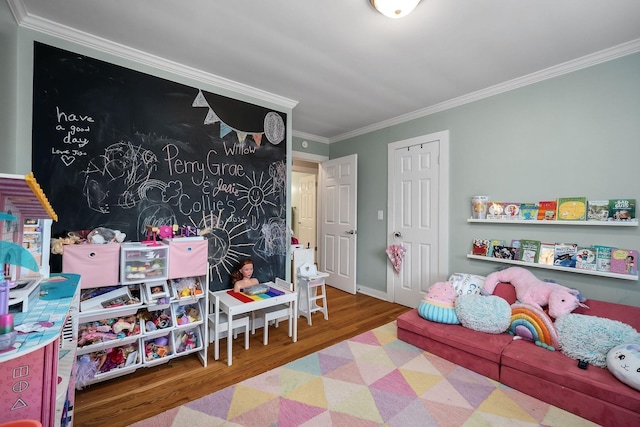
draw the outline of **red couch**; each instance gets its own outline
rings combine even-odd
[[[589,365],[586,370],[578,368],[577,361],[566,356],[559,351],[550,351],[525,340],[516,340],[508,333],[494,335],[471,330],[462,326],[437,323],[422,319],[415,308],[397,318],[397,336],[402,340],[541,400],[599,424],[607,426],[623,426],[640,425],[640,392],[619,381],[607,369]],[[573,312],[617,320],[629,324],[640,332],[640,308],[592,300],[588,300],[589,310],[580,308]]]

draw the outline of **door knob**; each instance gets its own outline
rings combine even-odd
[[[356,230],[348,230],[350,231],[346,231],[346,234],[354,235],[358,233],[357,232]]]

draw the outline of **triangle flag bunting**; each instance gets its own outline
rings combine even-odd
[[[253,134],[253,139],[257,146],[259,146],[261,145],[261,141],[263,134],[261,133],[257,133],[259,134]]]
[[[222,138],[231,132],[233,129],[221,121],[220,124],[220,137]]]
[[[215,123],[219,121],[221,121],[220,120],[216,113],[215,113],[210,107],[207,115],[204,120],[204,124],[206,125]]]
[[[197,95],[193,102],[192,106],[195,107],[209,107],[209,105],[204,96],[201,90],[199,90]]]
[[[247,136],[247,134],[246,132],[236,131],[236,132],[238,139],[239,143],[243,143],[245,140]]]

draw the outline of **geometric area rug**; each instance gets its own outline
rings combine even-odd
[[[429,426],[596,426],[589,421],[529,396],[397,339],[395,321],[199,399],[131,425],[137,427],[267,426],[274,427],[305,426],[351,426],[355,427],[394,426],[402,427]]]

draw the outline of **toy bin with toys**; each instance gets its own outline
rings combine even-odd
[[[200,236],[195,237],[183,238],[191,240],[182,241],[178,237],[167,242],[169,246],[169,260],[168,277],[172,279],[191,276],[203,276],[207,274],[208,250],[208,241]]]
[[[150,366],[157,364],[164,363],[165,359],[169,358],[174,355],[173,337],[171,331],[162,335],[147,338],[143,340],[144,350],[144,364]]]
[[[197,351],[201,349],[203,345],[203,340],[201,335],[200,328],[196,327],[187,329],[179,330],[174,331],[174,343],[177,354],[184,353],[188,353]]]
[[[112,347],[116,345],[121,345],[133,342],[137,340],[141,334],[141,329],[140,324],[135,312],[129,309],[120,309],[109,313],[109,317],[105,318],[105,314],[98,314],[87,316],[83,316],[79,322],[77,348],[85,353],[103,349],[107,347]]]
[[[120,283],[126,284],[165,280],[168,278],[168,246],[159,242],[154,245],[149,245],[137,242],[126,242],[121,245],[120,256]]]
[[[137,287],[133,287],[133,290],[127,286],[114,286],[112,287],[90,288],[82,290],[80,297],[80,309],[83,314],[96,313],[105,313],[105,310],[117,310],[126,309],[130,311],[134,314],[142,303],[139,292]]]
[[[120,244],[116,243],[103,244],[99,244],[81,243],[83,244],[67,245],[64,246],[62,257],[62,271],[66,273],[73,273],[80,274],[82,278],[81,284],[81,288],[88,288],[109,286],[113,286],[119,284],[119,270]]]
[[[180,301],[173,304],[174,314],[174,323],[177,328],[190,327],[203,322],[203,318],[202,313],[206,313],[201,305],[202,300],[192,302],[186,301]]]
[[[138,312],[138,318],[140,319],[141,327],[145,336],[156,337],[154,336],[166,335],[166,331],[172,329],[174,325],[172,309],[171,305],[166,307],[164,309],[154,310],[149,307]]]
[[[139,340],[134,338],[133,342],[127,343],[111,347],[107,347],[99,350],[91,351],[87,348],[79,349],[77,353],[76,376],[76,387],[79,391],[88,385],[110,379],[134,371],[141,366],[142,361],[139,351]]]
[[[186,300],[190,299],[193,300],[203,295],[203,287],[201,282],[200,277],[185,277],[183,278],[175,279],[171,279],[170,282],[174,298],[180,300]]]

